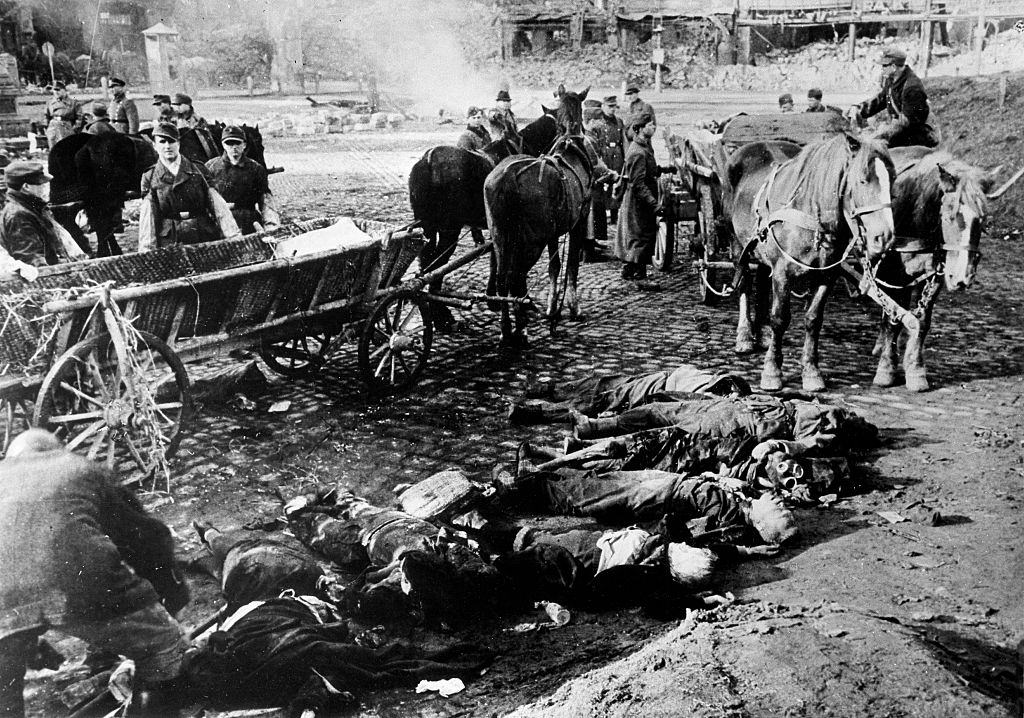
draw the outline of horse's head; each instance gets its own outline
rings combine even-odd
[[[990,174],[955,160],[935,164],[938,177],[938,187],[941,192],[940,221],[942,241],[941,249],[945,251],[944,268],[945,285],[950,292],[966,289],[973,282],[981,254],[979,248],[987,211],[987,192],[993,185],[998,168]]]
[[[843,211],[853,235],[864,239],[866,255],[869,261],[876,261],[890,248],[895,236],[891,189],[894,177],[893,163],[884,145],[875,141],[857,138],[847,133],[845,137],[852,155],[844,178]]]
[[[582,108],[589,92],[589,87],[580,93],[565,90],[564,85],[559,85],[556,95],[560,102],[557,112],[557,121],[562,134],[571,135],[578,135],[583,133],[582,119],[583,115]]]

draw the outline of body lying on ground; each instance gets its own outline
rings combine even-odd
[[[723,396],[751,394],[750,386],[741,376],[725,373],[710,373],[688,364],[683,364],[670,371],[660,371],[637,375],[593,375],[578,381],[553,386],[543,397],[522,400],[514,403],[509,418],[514,423],[536,423],[570,421],[574,411],[593,418],[605,412],[615,413],[647,404],[666,394],[704,393]]]

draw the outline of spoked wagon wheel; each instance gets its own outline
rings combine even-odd
[[[382,392],[406,390],[415,383],[424,369],[430,354],[433,335],[429,301],[417,291],[399,291],[387,297],[376,306],[370,315],[361,334],[358,347],[358,360],[365,380],[372,391]]]
[[[324,332],[265,345],[260,348],[260,356],[269,368],[285,376],[302,376],[320,368],[326,363],[331,344],[332,336]]]
[[[30,400],[24,397],[12,396],[0,396],[0,421],[4,422],[3,428],[0,434],[0,457],[5,456],[11,440],[19,434],[31,427],[30,421],[32,414],[30,407]]]
[[[51,429],[63,439],[69,449],[83,452],[91,459],[100,459],[113,467],[119,459],[131,459],[147,477],[158,467],[162,456],[169,457],[178,449],[184,427],[193,414],[193,401],[187,373],[180,359],[162,340],[146,332],[138,332],[142,344],[135,354],[134,381],[129,382],[126,373],[132,368],[120,366],[112,339],[104,336],[90,338],[76,344],[60,357],[44,379],[36,404],[33,421],[35,425]]]
[[[671,220],[659,221],[652,261],[655,268],[663,272],[668,272],[672,271],[675,251],[676,223]]]

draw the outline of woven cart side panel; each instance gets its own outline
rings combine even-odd
[[[82,287],[112,281],[118,288],[134,284],[148,284],[189,275],[193,270],[182,247],[174,246],[144,253],[136,253],[58,265],[42,268],[36,285],[43,288],[57,288]]]
[[[321,279],[331,261],[326,259],[314,262],[305,262],[301,264],[294,264],[288,267],[285,280],[279,285],[280,301],[275,314],[279,316],[305,310],[309,308]]]
[[[140,330],[148,332],[167,341],[180,303],[185,303],[186,308],[181,325],[194,321],[196,300],[192,290],[177,288],[162,291],[156,294],[141,297],[133,302],[133,326]],[[118,302],[124,311],[129,302]]]
[[[319,305],[347,298],[359,297],[365,293],[369,282],[373,281],[377,261],[380,255],[380,246],[375,244],[368,247],[347,251],[330,259],[327,264],[324,285],[317,301]]]
[[[0,375],[40,376],[47,371],[54,357],[83,336],[92,313],[92,308],[82,309],[66,315],[46,314],[42,306],[48,301],[65,298],[66,294],[61,292],[36,288],[28,291],[14,292],[12,286],[0,287]]]
[[[263,240],[253,234],[239,239],[224,240],[188,245],[184,249],[195,273],[203,273],[249,265],[273,259],[272,251]]]
[[[380,288],[387,288],[399,285],[413,262],[420,256],[424,243],[422,236],[408,237],[390,238],[385,242],[382,254],[381,266]]]
[[[244,276],[239,283],[237,290],[233,292],[234,304],[225,316],[225,327],[228,332],[237,328],[258,326],[268,321],[282,287],[288,279],[287,269],[271,269],[267,268]],[[280,315],[278,310],[274,315]]]

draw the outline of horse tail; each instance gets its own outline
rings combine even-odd
[[[423,157],[414,164],[410,172],[408,183],[409,187],[410,203],[413,212],[414,218],[423,222],[425,226],[433,224],[432,219],[440,200],[437,190],[438,186],[434,176],[435,174],[430,161],[433,150],[429,150]]]
[[[524,228],[522,224],[522,209],[518,191],[514,184],[515,175],[508,172],[508,167],[494,171],[487,179],[484,188],[485,207],[490,237],[493,243],[490,281],[489,288],[495,296],[508,297],[514,281],[512,275],[517,263],[514,255],[524,242]],[[493,311],[499,311],[502,306],[501,302],[488,302],[488,307]]]

